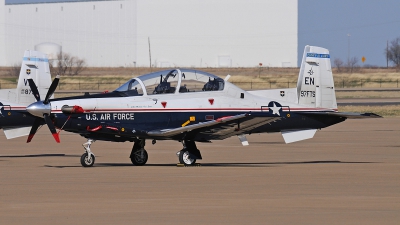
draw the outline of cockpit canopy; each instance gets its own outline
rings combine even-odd
[[[140,76],[132,79],[121,86],[114,91],[123,93],[127,96],[156,95],[157,94],[172,94],[196,92],[209,91],[222,91],[224,88],[224,80],[214,75],[202,71],[187,69],[176,69],[172,70],[168,70],[160,71]]]

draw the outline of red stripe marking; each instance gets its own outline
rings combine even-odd
[[[87,129],[89,131],[94,132],[99,130],[103,127],[100,125],[99,126],[91,129],[90,128],[88,125]]]
[[[106,126],[107,129],[112,129],[110,130],[118,131],[118,128],[114,127]]]

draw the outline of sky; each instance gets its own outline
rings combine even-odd
[[[375,66],[386,66],[386,57],[384,53],[387,43],[400,36],[400,0],[394,0],[311,0],[299,0],[298,41],[298,60],[301,60],[303,50],[305,45],[314,45],[326,48],[330,50],[332,62],[336,57],[346,62],[348,57],[357,57],[359,60],[359,65],[367,64]],[[360,62],[363,55],[366,59],[364,63]]]
[[[386,66],[386,58],[384,52],[387,42],[392,40],[400,36],[400,0],[302,0],[298,0],[298,6],[299,10],[298,17],[298,59],[300,64],[303,51],[305,45],[314,45],[326,48],[330,50],[332,61],[336,58],[346,61],[349,58],[355,57],[359,59],[359,65]],[[38,2],[67,2],[76,0],[6,0],[6,4],[24,3],[29,2],[33,3]],[[362,57],[366,59],[364,63],[360,62]]]

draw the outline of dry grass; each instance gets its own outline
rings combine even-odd
[[[229,74],[232,76],[229,81],[237,83],[243,82],[262,83],[276,83],[283,87],[287,87],[288,82],[292,85],[296,85],[299,69],[300,68],[262,68],[255,67],[251,68],[195,68],[197,69],[214,74],[223,78]],[[348,73],[337,73],[334,69],[333,71],[336,87],[343,85],[343,81],[346,86],[363,87],[381,87],[397,85],[397,82],[400,78],[400,72],[392,68],[387,69],[377,68],[372,69],[360,69],[359,72],[350,74]],[[167,69],[168,68],[86,68],[80,76],[63,76],[62,81],[66,83],[85,82],[98,81],[102,83],[121,82],[133,77],[155,71]],[[16,78],[5,77],[9,68],[5,67],[0,67],[0,83],[16,83]],[[384,81],[390,81],[390,84]]]
[[[336,96],[338,99],[357,98],[400,98],[400,90],[398,91],[358,91],[342,92],[338,91],[336,92]]]
[[[102,76],[89,76],[85,77],[81,76],[70,76],[61,78],[58,90],[98,90],[102,91],[107,90],[114,90],[133,77],[132,75],[118,75],[113,76],[109,75]]]
[[[357,80],[361,79],[372,80],[380,80],[378,79],[387,80],[396,80],[400,78],[400,73],[392,70],[386,71],[376,71],[372,70],[367,72],[361,73],[351,73],[353,74],[345,73],[334,73],[335,80],[336,79],[350,79]]]

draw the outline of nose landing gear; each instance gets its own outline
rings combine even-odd
[[[93,165],[95,161],[95,157],[93,153],[91,152],[90,148],[91,144],[96,140],[90,139],[88,139],[88,141],[82,145],[84,148],[85,149],[85,153],[81,156],[81,165],[84,167],[89,167],[93,166]]]

